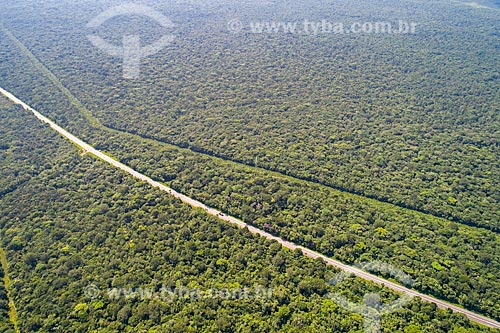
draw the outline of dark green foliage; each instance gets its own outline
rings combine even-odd
[[[66,105],[65,97],[48,83],[44,88],[54,91],[50,109],[40,103],[42,109],[83,138],[118,157],[125,163],[157,180],[168,182],[180,191],[241,218],[262,227],[269,223],[272,231],[286,238],[310,247],[347,262],[377,259],[388,261],[410,273],[416,280],[418,289],[498,318],[499,262],[498,235],[489,231],[466,227],[427,215],[340,192],[327,187],[282,176],[182,150],[173,147],[120,134],[90,128],[75,108]],[[68,119],[68,124],[56,114],[57,109],[76,115]],[[444,264],[445,270],[437,271],[430,265],[434,261]],[[177,261],[175,254],[167,260]],[[12,246],[23,246],[14,242]]]
[[[310,259],[206,215],[88,156],[80,157],[73,146],[60,138],[46,145],[46,154],[51,156],[50,167],[0,199],[0,210],[5,213],[0,219],[2,244],[7,248],[18,239],[23,248],[8,250],[15,298],[22,332],[50,331],[77,332],[147,332],[150,328],[162,332],[234,331],[249,332],[350,332],[362,329],[362,318],[346,312],[324,296],[326,291],[342,293],[354,301],[359,301],[364,293],[380,291],[384,302],[399,296],[358,279],[350,278],[335,287],[325,284],[336,272],[319,261]],[[155,299],[111,299],[104,294],[91,301],[83,292],[90,283],[102,289],[121,287],[192,286],[204,290],[212,288],[266,286],[275,290],[271,298],[244,300],[222,299],[174,299],[171,303]],[[487,332],[461,317],[415,300],[402,309],[383,318],[383,332],[395,332],[411,326],[430,332],[443,332],[462,327],[480,332]],[[41,142],[52,135],[51,129],[38,127],[35,118],[17,108],[17,113],[2,109],[6,121],[1,123],[1,132],[10,135],[24,127],[32,129],[33,140]],[[21,143],[17,152],[22,155],[30,146]],[[44,160],[35,157],[27,161],[34,166]]]
[[[480,9],[460,2],[366,1],[342,1],[343,6],[322,0],[306,3],[295,1],[258,6],[231,5],[229,9],[219,4],[200,5],[194,17],[180,6],[157,6],[178,25],[172,33],[178,37],[174,44],[143,62],[140,80],[124,81],[118,60],[92,47],[86,38],[85,24],[107,6],[99,2],[83,15],[75,15],[70,10],[48,8],[50,20],[22,12],[37,23],[6,20],[6,24],[105,125],[229,159],[279,172],[469,224],[499,230],[500,172],[497,160],[499,153],[500,77],[498,19],[497,10]],[[237,16],[244,22],[270,20],[289,20],[294,21],[327,19],[338,22],[411,20],[419,24],[416,35],[346,35],[229,34],[225,22]],[[120,44],[119,37],[133,29],[148,43],[162,33],[145,20],[132,21],[122,18],[98,32],[112,42]],[[7,70],[21,62],[4,50]],[[52,27],[59,24],[66,26],[64,31]],[[19,15],[22,10],[16,7],[10,10]]]
[[[9,332],[13,332],[13,325],[9,317],[9,302],[5,286],[3,276],[4,278],[4,271],[0,266],[0,332],[4,333]]]
[[[90,126],[88,121],[0,30],[0,83],[72,132],[142,172],[204,202],[296,242],[347,262],[380,259],[400,267],[416,279],[415,288],[500,319],[500,255],[498,231],[500,218],[499,121],[500,72],[497,12],[460,2],[365,1],[334,3],[316,0],[307,4],[277,1],[269,8],[221,2],[196,6],[195,15],[180,5],[156,6],[176,22],[176,43],[143,63],[141,81],[123,81],[119,61],[101,53],[87,42],[85,24],[112,3],[85,3],[91,10],[67,3],[57,8],[29,1],[29,12],[15,4],[6,4],[0,15],[3,23],[107,126],[185,147],[192,151]],[[111,219],[131,224],[136,217],[131,212],[152,201],[139,199],[149,192],[119,178],[110,194],[104,179],[90,187],[73,187],[74,193],[88,193],[80,207],[59,203],[70,183],[56,177],[51,154],[65,155],[49,130],[41,141],[32,136],[41,125],[22,126],[26,120],[12,116],[23,111],[11,107],[0,119],[18,131],[2,131],[0,196],[5,199],[24,191],[26,196],[46,190],[32,214],[23,215],[31,224],[46,216],[44,205],[51,203],[58,216],[91,216],[93,222],[113,228]],[[419,24],[417,36],[307,36],[228,34],[225,25],[228,19],[263,20],[331,19],[364,21],[394,19],[394,10]],[[213,268],[243,270],[248,262],[243,252],[235,250],[234,264],[228,257],[213,258],[213,265],[193,259],[192,243],[185,249],[171,244],[148,263],[155,269],[182,266],[185,257],[194,262],[184,271],[201,275]],[[49,264],[50,254],[29,252],[33,232],[10,236],[6,249],[18,253],[17,262],[26,270]],[[308,318],[292,315],[295,308],[289,305],[290,298],[324,293],[314,282],[295,281],[294,297],[282,292],[277,322],[308,322]],[[449,323],[460,323],[460,318],[436,319],[424,316],[426,324],[390,326],[395,331],[452,331]],[[91,166],[76,167],[82,160],[73,153],[58,168],[79,185],[93,182],[83,176]],[[111,305],[112,320],[142,322],[145,310]],[[190,229],[166,230],[179,236],[179,243],[190,241],[200,227],[215,244],[222,236],[202,223]],[[292,257],[270,251],[266,257],[278,274],[287,274],[296,263]],[[235,326],[235,318],[222,311],[220,317],[208,314],[210,329],[223,331]],[[135,26],[126,20],[115,20],[113,29],[99,32],[117,45],[124,30]],[[196,331],[189,319],[195,311],[180,314],[168,327],[174,331]],[[50,241],[59,244],[68,237],[65,223],[51,221]],[[109,232],[86,232],[81,238],[101,247],[109,243]],[[175,221],[195,219],[166,211],[147,211],[138,217],[153,216],[161,222],[172,213]],[[81,258],[52,263],[66,274],[82,263]],[[159,33],[150,24],[138,20],[136,29],[153,40]],[[274,275],[261,264],[258,282],[271,285]],[[149,252],[148,241],[139,237],[133,249],[141,254]],[[0,223],[18,223],[22,214],[9,206],[10,218]],[[338,331],[351,330],[353,320],[344,318],[335,326]],[[35,317],[25,326],[34,331],[48,322]],[[122,213],[110,199],[116,194],[126,198]],[[51,283],[61,290],[68,287],[65,278],[52,277]],[[88,321],[84,306],[75,313],[75,320]],[[494,7],[493,1],[485,0],[479,4]],[[161,315],[151,315],[154,323],[162,320]],[[120,266],[121,257],[108,265]],[[255,323],[255,331],[268,329]],[[230,161],[207,157],[212,154]],[[44,187],[50,178],[51,191]]]

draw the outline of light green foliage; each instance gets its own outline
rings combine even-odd
[[[187,11],[180,5],[155,3],[156,9],[166,12],[176,23],[177,42],[143,63],[140,81],[122,80],[119,61],[92,47],[86,38],[85,24],[109,4],[95,1],[78,4],[64,0],[56,9],[49,4],[24,0],[30,5],[4,4],[0,20],[61,82],[55,84],[5,33],[0,31],[0,84],[72,132],[142,172],[204,202],[283,237],[346,262],[381,259],[403,269],[416,280],[415,288],[500,320],[500,227],[499,102],[498,12],[465,5],[457,1],[341,1],[342,5],[322,0],[247,4],[231,2],[230,6],[207,2]],[[226,238],[208,239],[213,244],[233,241],[234,231],[217,232],[202,223],[179,231],[171,225],[194,222],[199,216],[161,199],[162,210],[141,208],[158,205],[150,191],[69,152],[56,135],[37,122],[14,117],[23,110],[11,108],[0,118],[5,129],[0,142],[0,197],[26,205],[24,212],[5,205],[3,210],[11,212],[5,232],[6,249],[17,255],[18,271],[34,270],[34,283],[53,281],[55,291],[67,288],[59,266],[78,277],[93,277],[94,271],[75,270],[83,248],[93,255],[103,243],[116,250],[116,261],[86,263],[121,268],[137,255],[150,250],[151,215],[158,225],[167,221],[167,228],[153,230],[178,237],[156,254],[155,270],[165,262],[175,268],[174,277],[192,272],[183,259],[195,260],[189,264],[207,265],[200,258],[211,258],[212,269],[243,270],[246,252],[234,247],[235,267],[229,254],[218,257],[204,247],[183,246],[198,230]],[[396,12],[418,23],[416,36],[331,36],[228,34],[224,23],[238,15],[244,20],[322,19],[374,21],[393,20]],[[409,313],[423,332],[447,332],[470,327],[457,317],[436,318],[425,304]],[[134,27],[147,44],[160,36],[157,28],[147,23],[119,18],[100,35],[118,45],[123,34]],[[194,306],[162,317],[154,309],[152,317],[174,331],[197,331],[190,318],[198,309]],[[109,331],[122,329],[125,321],[138,328],[144,308],[105,305],[101,310],[121,319],[111,324]],[[286,331],[307,331],[319,310],[311,306],[309,315],[301,312],[301,300],[291,310]],[[267,259],[278,271],[277,276],[301,265],[283,254],[269,253]],[[235,324],[222,309],[220,317],[207,312],[206,330],[222,331]],[[241,331],[265,331],[281,319],[258,320],[240,316]],[[345,316],[324,325],[340,331],[360,330],[358,317]],[[59,324],[47,314],[54,310],[47,306],[30,322],[28,331]],[[45,300],[61,311],[64,305],[81,303],[61,292],[58,299]],[[277,279],[262,261],[258,266],[259,282],[271,283]],[[295,276],[286,289],[296,301],[300,297]],[[89,111],[105,125],[120,130],[110,131],[89,120]],[[56,263],[41,254],[49,243]],[[42,296],[40,292],[26,295],[25,305]],[[39,204],[22,201],[29,197],[39,193]],[[408,321],[385,329],[401,332]],[[484,0],[480,4],[495,7],[495,0]],[[302,293],[315,289],[305,284]],[[21,220],[41,234],[28,230]],[[205,281],[214,281],[214,275],[206,275]],[[43,128],[43,138],[33,135]],[[35,252],[31,239],[38,239]],[[99,231],[87,229],[83,221]],[[288,299],[283,289],[280,300]]]
[[[0,199],[0,211],[7,213],[0,218],[2,244],[8,249],[12,275],[15,279],[13,294],[18,310],[21,332],[53,331],[57,329],[67,332],[197,332],[201,331],[244,332],[352,332],[362,328],[362,318],[346,312],[324,297],[326,292],[339,292],[354,300],[360,300],[365,292],[381,292],[383,302],[394,300],[397,295],[358,279],[350,278],[335,287],[328,286],[326,281],[337,272],[320,261],[308,259],[297,252],[285,250],[279,246],[193,209],[89,156],[81,157],[71,145],[59,137],[44,146],[51,159],[44,172],[32,177],[24,184]],[[167,302],[155,298],[142,300],[110,299],[104,290],[109,287],[155,287],[159,284],[170,286],[196,286],[204,290],[224,286],[265,286],[276,291],[270,298],[237,300],[182,298]],[[393,332],[396,328],[425,322],[432,332],[444,333],[455,327],[473,327],[480,331],[486,331],[457,316],[414,299],[406,308],[384,317],[383,332]],[[30,129],[34,142],[42,142],[53,133],[47,128],[36,128],[37,120],[17,108],[0,111],[5,121],[0,124],[3,139],[17,132]],[[90,301],[84,290],[91,284],[99,286],[102,292],[98,298]],[[14,151],[21,155],[32,146],[21,140]],[[43,158],[34,157],[26,163],[36,166]],[[16,239],[21,241],[23,248],[9,246]],[[137,245],[130,249],[130,240]],[[108,209],[94,210],[105,205]],[[69,252],[60,250],[69,246]]]

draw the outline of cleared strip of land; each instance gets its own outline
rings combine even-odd
[[[449,303],[416,291],[374,275],[357,268],[332,259],[324,255],[282,239],[255,227],[251,226],[236,218],[225,214],[198,201],[184,195],[138,172],[122,163],[115,160],[81,140],[53,122],[7,91],[0,87],[0,92],[15,103],[21,105],[24,109],[33,113],[38,119],[47,124],[61,135],[87,152],[92,154],[99,158],[139,179],[148,183],[152,186],[168,193],[193,207],[202,209],[209,214],[217,217],[222,220],[236,225],[242,228],[247,228],[252,234],[257,234],[270,240],[275,240],[283,246],[292,250],[299,249],[307,256],[315,259],[320,258],[330,265],[361,278],[387,287],[398,292],[404,293],[410,296],[420,297],[422,300],[434,303],[439,307],[451,309],[452,311],[466,315],[469,319],[483,325],[495,328],[500,328],[500,323],[496,321]]]
[[[8,264],[5,252],[0,246],[0,262],[1,268],[4,273],[4,277],[3,277],[5,289],[7,294],[9,310],[9,314],[10,320],[14,326],[14,330],[16,333],[20,333],[18,326],[17,312],[13,298],[11,292],[11,287],[10,289],[11,283],[9,277]]]
[[[406,209],[438,218],[450,218],[455,222],[477,228],[499,232],[496,229],[478,225],[471,225],[460,220],[447,216],[425,211],[399,203],[375,196],[370,196],[362,192],[351,190],[330,184],[325,184],[270,169],[248,164],[233,160],[223,156],[204,152],[199,149],[185,148],[173,142],[169,142],[151,138],[147,138],[140,134],[130,132],[124,129],[113,128],[100,122],[89,109],[87,109],[69,89],[65,87],[55,74],[45,65],[12,33],[0,23],[0,31],[4,33],[46,78],[50,80],[68,99],[68,100],[85,118],[92,127],[102,130],[138,138],[142,140],[153,141],[158,143],[176,147],[181,150],[187,150],[193,153],[209,156],[211,158],[258,170],[262,170],[269,174],[310,183],[326,187],[355,196]]]

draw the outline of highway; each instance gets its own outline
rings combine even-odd
[[[39,120],[47,124],[61,135],[70,141],[76,144],[86,151],[137,178],[150,184],[150,185],[168,193],[193,207],[200,208],[209,214],[217,217],[222,220],[235,225],[241,228],[247,228],[251,233],[259,235],[268,239],[276,241],[284,247],[292,250],[299,249],[307,256],[314,259],[320,258],[327,264],[363,279],[369,281],[385,286],[395,291],[403,293],[413,297],[420,297],[422,300],[436,304],[439,308],[450,309],[455,312],[463,314],[473,321],[486,326],[500,329],[500,323],[494,320],[433,297],[405,287],[369,273],[357,268],[332,259],[322,254],[295,244],[273,235],[265,231],[249,225],[242,221],[236,218],[225,214],[198,201],[184,195],[152,179],[113,159],[65,130],[23,102],[12,94],[0,87],[0,92],[14,103],[20,105],[26,110],[33,113]]]

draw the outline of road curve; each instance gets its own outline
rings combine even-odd
[[[152,186],[164,191],[186,203],[194,207],[202,209],[209,214],[217,217],[222,220],[236,225],[242,228],[247,228],[251,233],[259,235],[270,240],[274,240],[281,244],[282,246],[292,250],[299,249],[307,256],[314,259],[320,258],[327,264],[366,280],[385,286],[395,291],[403,293],[413,297],[420,297],[422,300],[436,304],[439,308],[450,309],[455,312],[463,314],[473,321],[486,326],[500,329],[500,323],[494,320],[433,297],[405,287],[369,273],[357,268],[332,259],[322,254],[295,244],[252,226],[234,217],[225,214],[198,201],[184,195],[148,177],[117,161],[91,146],[65,130],[53,122],[7,91],[0,87],[0,93],[5,96],[13,102],[20,105],[26,110],[32,112],[38,119],[47,124],[61,135],[82,148],[86,151],[93,154],[99,158],[139,179],[148,183]]]

